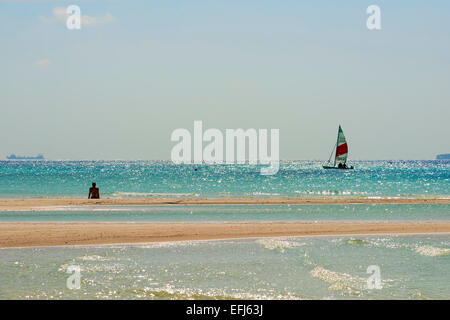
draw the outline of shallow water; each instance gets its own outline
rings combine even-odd
[[[450,221],[450,204],[434,204],[430,205],[414,204],[392,205],[393,204],[373,205],[357,204],[355,205],[247,205],[213,206],[167,206],[91,207],[63,207],[30,211],[8,212],[0,212],[0,222],[17,222],[22,221],[45,222],[205,222],[294,221],[371,221],[375,222],[388,221]]]
[[[85,299],[91,298],[114,299],[221,299],[225,298],[280,299],[450,299],[450,235],[428,236],[416,236],[305,237],[216,241],[201,241],[139,245],[6,249],[0,250],[0,299],[66,299],[70,298]],[[81,268],[80,289],[68,289],[66,283],[69,276],[67,270],[72,264]],[[367,268],[372,265],[379,266],[382,289],[369,289]]]
[[[261,299],[450,299],[450,234],[433,235],[310,237],[207,241],[78,247],[0,249],[0,299],[199,299],[245,298]],[[91,181],[96,181],[103,197],[316,197],[398,197],[425,198],[429,197],[450,198],[450,161],[355,162],[356,170],[341,171],[321,169],[321,162],[307,161],[282,162],[280,172],[274,176],[260,176],[258,166],[197,166],[176,166],[168,162],[134,161],[48,161],[40,162],[24,161],[12,162],[0,161],[0,197],[86,197]],[[15,212],[0,212],[0,222],[34,221],[39,222],[192,222],[239,221],[450,221],[450,205],[364,205],[353,205],[188,206],[94,207],[64,207]],[[68,289],[66,285],[69,266],[79,266],[81,270],[81,289]],[[377,265],[381,274],[381,289],[369,289],[367,267]]]

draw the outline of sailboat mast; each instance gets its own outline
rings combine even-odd
[[[332,148],[332,149],[328,162],[329,165],[331,162],[331,158],[332,158],[335,151],[336,145]]]
[[[337,146],[338,148],[339,137],[339,133],[341,129],[341,126],[339,125],[337,137],[336,144],[336,150],[334,162],[334,166],[336,166],[336,161],[338,150]]]

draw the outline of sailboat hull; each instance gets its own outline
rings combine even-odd
[[[330,169],[345,170],[351,170],[355,168],[353,166],[344,168],[341,168],[333,166],[325,166],[324,164],[323,168],[326,169]]]

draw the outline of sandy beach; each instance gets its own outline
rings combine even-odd
[[[272,223],[139,223],[0,223],[0,248],[17,247],[44,246],[88,245],[99,244],[138,243],[174,241],[224,239],[237,238],[268,237],[297,236],[338,235],[424,233],[450,233],[450,222],[437,223],[433,222],[387,223],[330,222],[313,223],[315,222]]]
[[[344,204],[450,204],[450,198],[446,199],[442,198],[216,198],[115,198],[94,199],[76,198],[5,198],[0,200],[0,211],[14,211],[41,210],[46,208],[70,206],[82,207],[85,206],[138,206],[181,205],[282,205],[287,204],[296,205],[305,205]]]
[[[370,234],[433,233],[450,233],[450,222],[304,222],[261,222],[181,223],[115,223],[99,222],[87,223],[5,222],[0,224],[0,247],[54,246],[155,242],[170,241],[203,240],[262,237],[333,235]],[[74,198],[46,198],[30,199],[0,199],[0,211],[17,211],[50,210],[63,207],[131,206],[211,205],[276,205],[295,204],[299,205],[348,204],[450,204],[450,199],[404,199],[394,198],[378,199],[356,198],[318,198],[314,199],[296,198],[258,198],[236,199],[230,198],[222,199],[176,198],[172,199],[154,198],[131,198],[127,199],[109,198],[93,200]]]

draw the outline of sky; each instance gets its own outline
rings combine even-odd
[[[204,128],[231,129],[280,129],[280,159],[328,159],[336,139],[337,129],[341,124],[348,141],[350,160],[401,159],[434,159],[437,154],[450,152],[450,1],[363,1],[236,0],[60,1],[0,1],[0,160],[9,154],[32,155],[43,153],[48,159],[169,159],[173,143],[169,137],[176,128],[185,128],[193,132],[193,120],[202,120]],[[79,5],[83,17],[81,30],[68,30],[63,9],[72,4]],[[381,30],[368,30],[366,8],[374,4],[381,8]]]

